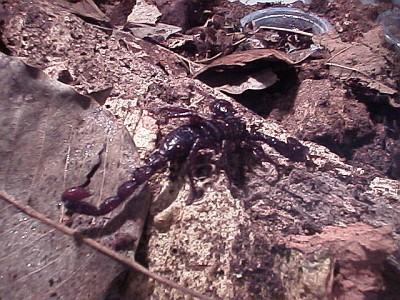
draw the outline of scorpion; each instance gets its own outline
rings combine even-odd
[[[62,201],[67,209],[73,213],[96,216],[104,215],[112,211],[130,197],[138,187],[147,181],[157,172],[170,163],[183,161],[184,172],[188,177],[191,190],[196,191],[192,171],[197,157],[201,149],[209,149],[221,154],[219,160],[224,171],[229,173],[229,166],[232,155],[239,150],[251,150],[258,160],[269,162],[277,168],[277,165],[261,146],[263,142],[293,162],[308,162],[308,148],[292,137],[288,137],[286,143],[274,137],[260,133],[254,129],[248,130],[245,123],[236,115],[236,111],[231,103],[225,100],[216,100],[210,104],[211,118],[204,118],[192,110],[178,107],[167,107],[159,108],[156,112],[164,117],[157,121],[158,126],[168,124],[169,120],[175,118],[188,118],[187,124],[178,127],[167,134],[162,140],[158,148],[150,154],[145,165],[134,169],[132,173],[132,179],[125,182],[117,188],[116,195],[105,199],[98,207],[82,200],[91,196],[93,192],[88,189],[86,184],[66,190],[62,195]]]

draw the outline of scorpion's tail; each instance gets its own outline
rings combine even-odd
[[[107,198],[97,207],[89,203],[82,200],[93,195],[93,192],[88,189],[86,184],[66,190],[62,195],[62,200],[66,208],[71,212],[96,216],[104,215],[110,212],[130,197],[137,189],[141,185],[147,181],[150,177],[167,163],[167,157],[158,151],[154,151],[149,157],[147,165],[135,169],[132,173],[132,179],[123,183],[117,190],[117,195]]]
[[[157,171],[147,166],[141,167],[134,170],[133,175],[133,179],[125,182],[117,188],[117,195],[106,199],[98,207],[82,200],[89,197],[94,193],[85,186],[80,186],[71,188],[65,191],[62,195],[62,200],[66,208],[70,211],[74,213],[97,216],[104,215],[110,212],[130,197],[137,189],[141,185],[147,181],[147,180]]]

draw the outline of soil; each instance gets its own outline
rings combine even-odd
[[[126,125],[138,146],[142,158],[156,146],[158,127],[149,112],[166,105],[195,107],[201,114],[206,112],[205,104],[213,98],[230,97],[242,105],[235,104],[250,126],[260,127],[275,124],[267,130],[295,137],[312,146],[311,157],[316,163],[306,166],[285,165],[282,180],[266,182],[265,178],[276,171],[271,166],[265,170],[254,170],[245,191],[231,186],[231,195],[225,197],[227,183],[222,179],[196,180],[207,189],[215,183],[214,201],[196,211],[181,211],[165,199],[180,199],[176,187],[182,190],[183,182],[167,183],[156,176],[152,183],[154,194],[161,194],[155,199],[148,225],[149,234],[143,239],[139,253],[143,262],[166,276],[187,283],[186,272],[176,276],[170,269],[182,267],[203,270],[204,261],[195,261],[210,244],[212,258],[224,263],[226,252],[235,258],[223,268],[216,264],[207,276],[189,279],[197,287],[204,283],[210,293],[217,297],[235,299],[307,299],[300,291],[308,291],[317,299],[396,299],[400,287],[399,191],[396,187],[400,178],[400,106],[398,91],[400,84],[398,56],[383,41],[382,29],[375,22],[377,14],[394,7],[390,0],[380,0],[376,4],[362,5],[356,0],[314,0],[308,7],[300,1],[293,6],[326,18],[336,31],[321,37],[311,37],[288,32],[257,32],[264,47],[281,51],[306,50],[314,43],[320,49],[299,62],[279,64],[279,82],[263,90],[249,90],[239,95],[223,95],[193,80],[192,66],[213,62],[214,57],[247,50],[254,46],[241,41],[246,35],[239,31],[238,20],[250,12],[272,5],[245,6],[239,2],[214,1],[166,0],[147,1],[158,6],[162,14],[161,21],[181,27],[184,34],[173,35],[168,39],[181,42],[185,46],[174,48],[166,40],[159,45],[134,38],[125,30],[113,31],[114,26],[123,26],[135,1],[96,1],[108,20],[70,14],[55,5],[34,6],[28,10],[19,1],[2,1],[0,13],[0,51],[8,55],[24,58],[31,65],[45,70],[51,77],[74,87],[78,92],[92,96]],[[326,281],[314,285],[298,278],[294,270],[312,270],[311,262],[326,263],[329,272],[318,271]],[[199,240],[213,230],[215,239],[225,239],[233,242],[228,250],[220,243],[197,243],[191,253],[182,231],[189,231]],[[154,299],[164,296],[180,297],[145,281],[143,291],[134,290],[135,295],[153,294]],[[239,233],[232,238],[221,215],[229,217]],[[235,286],[226,296],[213,282],[218,279],[222,286],[228,281]],[[385,182],[376,195],[369,191],[381,181]],[[178,232],[163,244],[169,230]],[[158,257],[146,257],[159,246]],[[163,260],[171,268],[161,268]],[[196,223],[202,224],[193,229],[189,224]],[[204,213],[217,216],[203,218]],[[211,18],[210,26],[202,26]]]
[[[235,96],[236,100],[265,118],[281,122],[292,135],[324,145],[353,165],[366,168],[368,178],[379,175],[397,179],[397,161],[399,145],[399,109],[390,104],[389,97],[384,93],[365,87],[356,80],[339,78],[334,78],[323,61],[310,60],[297,66],[297,78],[288,71],[285,75],[287,85],[279,83],[264,91],[251,91]],[[344,1],[312,1],[308,8],[298,2],[295,6],[322,16],[331,23],[339,34],[338,38],[347,48],[360,43],[379,44],[370,54],[354,46],[355,51],[346,51],[337,59],[340,63],[353,60],[353,56],[359,55],[355,69],[364,70],[358,66],[367,62],[379,71],[371,75],[382,80],[395,89],[399,86],[399,70],[395,54],[382,46],[382,34],[378,33],[365,38],[366,33],[377,27],[376,20],[378,14],[393,7],[392,1],[378,1],[378,4],[360,5],[358,0]],[[222,2],[212,9],[216,14],[221,15],[234,26],[233,20],[238,20],[252,11],[268,7],[272,5],[245,6],[238,2]],[[304,115],[303,95],[315,104],[316,99],[321,99],[321,106],[307,121],[300,132],[298,121],[305,123],[296,118],[297,114]],[[294,39],[292,34],[278,33],[277,42],[270,42],[265,46],[270,49],[285,50],[287,41]],[[315,80],[306,89],[306,93],[302,94],[298,84],[307,79]],[[304,44],[304,39],[296,44],[297,48],[307,48],[309,43]],[[331,90],[342,94],[334,100]],[[331,50],[330,55],[335,56],[338,51]],[[240,47],[229,52],[245,50]],[[322,92],[325,91],[325,95],[314,95]],[[330,44],[328,49],[335,49]],[[296,96],[296,102],[292,101]]]

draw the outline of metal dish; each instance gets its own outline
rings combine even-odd
[[[274,27],[290,29],[295,29],[301,31],[312,31],[313,34],[318,35],[322,35],[333,28],[331,24],[325,19],[321,18],[314,14],[304,12],[298,9],[281,7],[279,8],[268,8],[254,12],[242,18],[240,21],[243,27],[251,25],[255,28],[262,26]]]
[[[386,11],[382,13],[378,16],[377,22],[383,25],[384,27],[384,32],[386,41],[390,44],[394,45],[396,51],[400,52],[400,10],[392,10],[390,11]]]

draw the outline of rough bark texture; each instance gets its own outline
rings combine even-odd
[[[260,131],[283,139],[291,134],[307,140],[315,166],[291,163],[268,148],[268,153],[285,167],[284,176],[277,181],[276,169],[266,163],[256,167],[248,174],[245,188],[241,189],[229,185],[223,173],[212,172],[206,179],[197,179],[197,184],[204,189],[204,197],[187,206],[189,187],[181,177],[169,178],[167,172],[157,174],[150,182],[150,192],[153,198],[147,232],[140,250],[149,269],[177,282],[219,299],[395,299],[399,295],[400,259],[398,231],[400,220],[400,182],[384,178],[384,172],[364,164],[353,166],[344,163],[343,159],[317,143],[329,146],[336,144],[354,147],[367,142],[378,128],[370,121],[366,106],[351,97],[346,97],[345,85],[325,79],[308,78],[302,82],[290,113],[285,115],[280,125],[272,119],[266,120],[235,103],[238,113],[249,125],[257,125]],[[54,79],[69,78],[68,83],[81,93],[86,94],[113,87],[105,105],[130,131],[142,158],[156,147],[158,129],[155,118],[150,112],[154,108],[170,105],[192,108],[207,117],[209,103],[216,98],[229,98],[196,80],[188,78],[180,60],[172,54],[156,45],[134,38],[126,32],[105,29],[87,22],[45,1],[36,1],[28,7],[19,1],[4,4],[7,10],[1,32],[1,39],[10,54],[42,69]],[[183,294],[152,281],[137,276],[127,295],[131,292],[140,299],[183,299]],[[175,121],[161,132],[179,125],[181,121]]]

